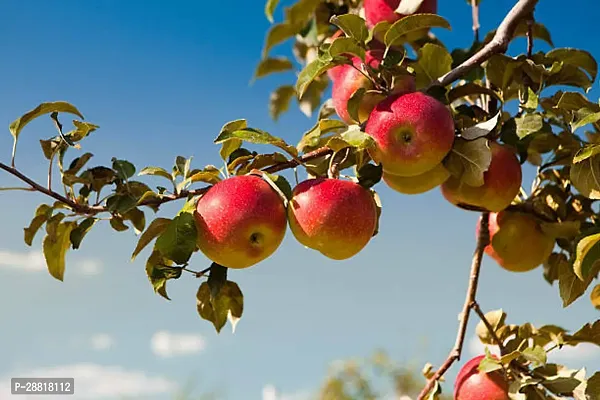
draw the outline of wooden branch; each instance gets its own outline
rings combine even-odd
[[[456,361],[460,359],[467,329],[470,311],[475,303],[481,265],[485,247],[489,244],[489,212],[483,212],[479,227],[479,234],[477,240],[475,251],[473,255],[469,283],[465,301],[462,311],[459,318],[459,325],[457,334],[455,344],[444,363],[442,365],[429,380],[418,396],[416,400],[423,400],[427,396],[434,386],[435,382],[439,380],[452,365]]]

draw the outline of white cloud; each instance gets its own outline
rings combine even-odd
[[[600,359],[600,347],[591,343],[583,343],[576,346],[564,346],[560,349],[555,349],[548,354],[548,360],[549,362],[565,364],[574,368],[578,367],[577,363],[581,363],[590,360],[596,360]]]
[[[41,251],[33,251],[20,253],[7,250],[0,250],[0,268],[4,268],[26,272],[38,272],[47,271],[45,259]],[[84,276],[92,276],[101,273],[101,265],[98,261],[89,259],[81,259],[68,262],[67,269],[67,275],[71,271]]]
[[[262,400],[307,400],[312,397],[306,392],[299,392],[287,394],[283,394],[278,392],[274,385],[268,384],[263,387],[262,394]]]
[[[169,357],[187,355],[201,352],[206,346],[206,341],[201,335],[195,334],[178,334],[165,331],[160,331],[155,333],[151,339],[151,348],[154,354],[163,357]]]
[[[144,371],[128,370],[119,366],[105,366],[89,363],[77,364],[36,369],[28,371],[22,371],[11,374],[11,376],[44,377],[73,377],[75,382],[74,390],[75,394],[68,397],[74,400],[83,399],[105,400],[112,399],[120,399],[126,396],[135,396],[146,399],[150,396],[167,393],[172,394],[178,387],[175,382],[163,377],[145,375]],[[10,378],[0,379],[0,398],[10,397]],[[35,400],[40,396],[17,396],[22,400]],[[62,396],[44,396],[46,400],[59,398]]]
[[[93,349],[98,351],[102,351],[110,349],[114,345],[115,341],[111,336],[107,334],[100,333],[93,335],[90,339],[90,343]]]
[[[495,345],[486,345],[482,343],[476,335],[473,335],[469,340],[467,344],[467,348],[469,353],[472,357],[485,354],[485,348],[487,347],[492,354],[500,355],[499,347]]]

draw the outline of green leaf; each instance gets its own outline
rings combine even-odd
[[[585,392],[587,396],[591,399],[595,400],[593,396],[597,396],[598,393],[600,393],[600,371],[595,373],[594,374],[594,375],[589,378],[587,382],[586,392]]]
[[[446,74],[451,70],[452,62],[452,57],[444,47],[430,43],[426,43],[423,47],[418,50],[418,56],[417,63],[413,65],[416,73],[416,86],[418,90],[425,87],[438,78]]]
[[[112,168],[116,173],[119,178],[123,180],[126,180],[130,178],[134,175],[136,170],[133,164],[125,160],[119,160],[113,157],[112,162]]]
[[[585,158],[571,166],[570,173],[570,179],[573,185],[582,195],[595,200],[600,199],[600,154],[596,154]]]
[[[600,233],[596,233],[582,238],[577,244],[576,255],[576,259],[574,263],[574,272],[581,281],[585,281],[592,276],[598,271],[598,264],[595,263],[600,259]]]
[[[237,173],[238,175],[245,174],[255,169],[262,169],[266,167],[281,163],[287,162],[288,160],[283,154],[276,152],[275,153],[265,154],[258,154],[250,163],[245,166],[240,168]]]
[[[405,17],[394,23],[385,34],[384,41],[385,44],[388,48],[399,43],[407,34],[427,28],[439,27],[451,30],[449,22],[441,16],[434,14],[413,14]]]
[[[348,144],[353,147],[360,150],[367,149],[374,145],[374,139],[369,135],[361,130],[359,126],[353,125],[348,128],[345,132],[341,133],[341,139]]]
[[[502,365],[499,360],[496,359],[490,356],[486,347],[486,355],[480,362],[479,367],[478,365],[478,370],[482,372],[489,373],[498,370],[502,369]]]
[[[544,365],[547,361],[547,357],[546,352],[543,347],[539,346],[535,346],[524,349],[521,353],[524,358],[533,363],[534,366]]]
[[[269,22],[272,23],[274,22],[273,15],[274,12],[277,7],[279,0],[267,0],[265,6],[265,11],[264,9],[265,15],[266,17]]]
[[[131,261],[134,261],[137,255],[153,240],[164,232],[172,221],[171,219],[159,217],[155,219],[141,235],[131,257]]]
[[[310,83],[329,69],[337,65],[342,62],[335,62],[333,58],[329,53],[325,53],[308,64],[304,67],[298,76],[295,87],[298,98],[302,98]]]
[[[573,269],[573,265],[569,262],[564,254],[557,254],[554,259],[554,262],[557,266],[558,272],[559,290],[561,298],[563,301],[563,307],[567,307],[584,294],[590,282],[581,281],[575,274]]]
[[[363,100],[367,91],[367,88],[359,88],[352,94],[347,102],[347,110],[348,114],[353,121],[360,123],[359,111],[362,104],[365,103]]]
[[[540,225],[541,230],[547,235],[554,238],[563,238],[568,239],[572,238],[576,236],[580,233],[581,221],[573,220],[575,221],[565,221],[552,223],[546,222],[541,222]]]
[[[461,132],[461,137],[467,140],[473,140],[482,137],[486,136],[495,130],[495,129],[502,114],[500,110],[495,116],[486,121],[477,124],[471,127],[467,128]]]
[[[300,111],[304,114],[309,118],[311,118],[312,114],[318,109],[321,104],[324,92],[328,87],[329,80],[320,77],[311,82],[301,98],[297,98]]]
[[[76,175],[86,164],[93,156],[93,154],[91,153],[84,153],[83,155],[74,159],[69,166],[69,167],[65,172],[64,170],[64,175]]]
[[[220,132],[222,133],[213,142],[217,144],[227,140],[236,139],[240,139],[244,141],[256,144],[269,144],[281,148],[295,157],[298,154],[296,149],[292,146],[288,145],[283,139],[273,136],[267,132],[254,128],[246,128],[237,130]]]
[[[485,314],[486,319],[489,323],[493,329],[494,334],[498,329],[504,325],[506,317],[506,313],[501,309],[489,312]],[[483,322],[484,321],[480,321],[476,327],[476,333],[482,343],[486,344],[495,345],[499,344],[494,341],[493,337]]]
[[[265,42],[262,53],[262,58],[266,58],[272,48],[281,43],[294,36],[298,32],[298,28],[288,23],[281,23],[272,26],[268,31],[266,37]]]
[[[281,195],[283,195],[283,200],[286,201],[291,200],[292,196],[292,189],[290,184],[287,180],[283,175],[278,175],[274,174],[264,173],[263,176],[268,183]]]
[[[99,126],[94,124],[89,123],[76,120],[73,120],[73,122],[75,129],[69,132],[65,135],[70,141],[74,143],[80,141],[99,128]]]
[[[583,69],[589,74],[592,82],[595,81],[598,70],[598,66],[596,61],[592,55],[588,52],[583,50],[572,48],[558,48],[550,51],[546,54],[546,57],[552,59]]]
[[[118,215],[114,215],[110,218],[109,222],[110,226],[116,231],[119,232],[127,231],[129,228],[124,222],[123,218]]]
[[[53,208],[45,204],[40,204],[36,209],[34,216],[29,226],[24,229],[24,240],[27,245],[31,246],[34,238],[36,234],[43,224],[50,218],[52,214]]]
[[[523,63],[513,58],[502,54],[496,54],[488,59],[485,64],[484,68],[487,79],[495,86],[505,92],[509,86],[514,80],[515,76],[515,72]]]
[[[289,108],[292,99],[296,93],[294,86],[290,85],[283,85],[278,88],[273,92],[271,93],[269,101],[269,113],[272,119],[276,121],[279,119],[280,115],[286,112]]]
[[[578,119],[570,124],[572,131],[574,131],[579,128],[589,124],[593,124],[600,121],[600,112],[593,112],[588,109],[583,109],[577,110],[576,114]]]
[[[600,320],[596,320],[596,321],[586,324],[576,332],[572,335],[565,335],[565,343],[572,345],[575,345],[581,343],[591,343],[600,346]]]
[[[82,221],[79,225],[70,232],[70,241],[74,250],[78,249],[83,239],[97,221],[97,219],[92,217],[88,217]]]
[[[197,311],[202,318],[213,323],[216,330],[219,334],[228,318],[232,324],[233,330],[241,317],[243,312],[243,295],[238,285],[233,282],[228,280],[223,285],[216,296],[211,296],[211,291],[208,282],[203,282],[200,286],[196,296],[197,298]]]
[[[353,14],[345,14],[343,15],[335,15],[331,17],[330,22],[335,25],[339,27],[344,33],[348,37],[352,38],[361,43],[365,42],[369,36],[369,31],[367,28],[365,20],[357,15]]]
[[[492,90],[474,83],[472,82],[468,82],[464,84],[453,88],[448,92],[447,97],[449,103],[452,103],[457,100],[463,97],[472,96],[483,94],[491,96],[497,99],[497,100],[501,100],[497,93]]]
[[[167,179],[172,182],[173,180],[172,175],[167,171],[164,168],[160,167],[149,166],[142,169],[138,174],[138,176],[146,175],[159,176],[163,177]]]
[[[135,232],[138,236],[145,228],[146,221],[145,217],[145,213],[141,210],[137,208],[133,208],[123,214],[123,219],[131,222]]]
[[[304,133],[302,138],[299,143],[297,147],[298,151],[303,151],[307,148],[311,148],[319,146],[319,142],[321,137],[331,132],[337,131],[348,127],[344,122],[336,119],[321,119],[308,131]]]
[[[33,120],[43,115],[55,112],[64,112],[76,115],[83,119],[83,116],[75,106],[67,102],[61,101],[53,102],[42,103],[35,108],[29,111],[11,123],[9,127],[9,130],[12,136],[17,140],[20,133],[25,126]]]
[[[381,181],[383,173],[383,164],[376,165],[367,163],[357,170],[356,175],[359,185],[360,185],[368,189],[374,186]]]
[[[358,57],[364,60],[366,55],[366,51],[365,50],[356,39],[348,37],[339,37],[334,40],[331,44],[329,48],[329,53],[331,57],[346,55],[353,55]]]
[[[281,56],[279,57],[272,57],[263,59],[258,65],[255,71],[254,79],[258,79],[273,73],[285,72],[293,69],[293,65],[291,61],[286,57]]]
[[[597,284],[592,290],[590,294],[590,300],[592,304],[596,309],[600,310],[600,284]]]
[[[480,138],[470,141],[465,140],[461,138],[457,138],[454,143],[453,147],[445,163],[446,167],[451,174],[468,185],[475,187],[482,186],[484,182],[484,173],[490,166],[492,156],[491,151],[486,138]]]
[[[156,249],[165,257],[180,265],[187,263],[196,248],[197,232],[193,214],[189,213],[182,213],[174,218],[168,225],[162,234],[158,238],[155,245]]]
[[[50,275],[56,279],[62,281],[64,278],[66,253],[70,246],[70,233],[78,225],[73,221],[61,223],[60,221],[57,225],[52,225],[52,228],[47,225],[47,233],[43,240],[42,246],[44,255]]]
[[[179,276],[177,274],[175,267],[172,267],[172,261],[165,258],[156,248],[149,257],[146,263],[146,273],[148,278],[154,289],[155,293],[157,293],[167,300],[170,300],[166,290],[166,284],[169,279],[176,279],[181,275],[181,267],[179,270]],[[166,269],[170,267],[172,269]]]
[[[539,114],[524,114],[520,117],[515,117],[514,119],[516,123],[517,130],[516,132],[518,137],[521,139],[533,133],[537,132],[543,128],[543,117]]]

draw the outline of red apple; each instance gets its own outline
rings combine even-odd
[[[281,197],[266,181],[255,175],[245,175],[228,178],[212,186],[198,201],[195,214],[195,218],[198,235],[198,248],[211,260],[226,267],[237,269],[246,268],[256,264],[273,254],[283,240],[287,225],[286,211]]]
[[[555,243],[554,239],[544,233],[535,217],[521,212],[511,212],[506,210],[498,213],[489,213],[489,221],[490,243],[485,249],[485,253],[495,260],[503,268],[512,272],[525,272],[533,270],[545,262],[552,253]],[[479,222],[476,227],[476,235],[479,236]]]
[[[494,371],[487,373],[479,371],[478,367],[481,361],[486,356],[480,355],[470,360],[462,367],[457,376],[454,387],[454,400],[509,400],[508,391],[509,385],[507,380],[503,373],[499,370]]]
[[[293,189],[293,196],[288,206],[288,217],[291,230],[296,239],[305,246],[318,251],[327,257],[336,260],[347,259],[355,255],[365,247],[373,236],[377,222],[377,210],[375,202],[370,192],[358,184],[347,180],[324,178],[306,179]]]
[[[385,21],[393,23],[406,16],[406,15],[396,13],[395,11],[399,6],[402,1],[406,2],[411,0],[364,0],[363,4],[365,12],[365,16],[367,24],[370,28],[374,27],[378,22]],[[437,0],[423,0],[421,4],[413,14],[422,13],[429,13],[433,14],[437,13]]]
[[[502,210],[509,206],[514,199],[519,193],[522,181],[522,169],[514,150],[508,146],[499,144],[491,141],[490,146],[492,157],[490,165],[488,169],[484,174],[484,184],[478,187],[470,186],[453,176],[448,179],[441,187],[442,195],[451,203],[457,205],[461,204],[486,209],[493,212],[497,212]]]
[[[393,95],[380,102],[371,113],[365,128],[365,132],[375,139],[376,146],[370,150],[371,157],[377,162],[383,164],[384,172],[395,175],[404,176],[414,176],[422,174],[432,169],[440,163],[451,150],[455,138],[454,123],[451,112],[446,106],[434,98],[419,92],[415,92],[402,95]]]

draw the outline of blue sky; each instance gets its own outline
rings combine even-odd
[[[233,336],[227,326],[220,335],[195,313],[195,293],[199,282],[187,276],[170,284],[171,303],[154,294],[144,273],[145,251],[134,264],[128,261],[137,239],[132,231],[118,234],[105,225],[93,229],[78,252],[69,253],[64,284],[49,277],[39,256],[41,234],[30,249],[23,243],[22,233],[43,195],[18,192],[0,193],[0,202],[4,208],[0,241],[0,276],[3,282],[0,312],[0,399],[8,398],[6,379],[21,374],[76,374],[82,392],[72,398],[119,398],[114,392],[144,399],[169,399],[174,388],[193,378],[200,392],[215,390],[228,400],[261,399],[265,386],[273,385],[290,399],[317,390],[332,360],[369,355],[378,348],[386,349],[394,359],[421,367],[427,361],[439,365],[454,342],[457,314],[462,304],[473,246],[476,216],[449,205],[437,190],[416,197],[402,196],[378,185],[384,208],[380,233],[355,259],[335,262],[297,244],[289,231],[278,253],[254,268],[229,274],[245,292],[245,313]],[[292,75],[274,77],[249,84],[269,23],[263,16],[263,0],[236,2],[235,6],[211,2],[173,1],[9,1],[1,2],[0,51],[0,125],[7,127],[12,120],[44,101],[66,100],[76,105],[88,120],[102,127],[82,145],[94,154],[90,166],[110,162],[110,157],[127,158],[139,168],[153,164],[170,168],[176,155],[193,156],[195,167],[219,163],[217,147],[211,143],[225,121],[242,118],[293,143],[314,123],[294,108],[275,124],[267,114],[269,92]],[[585,297],[563,310],[557,289],[542,281],[541,269],[515,276],[485,258],[478,299],[485,310],[504,308],[511,322],[555,323],[573,330],[598,317]],[[551,30],[556,47],[579,46],[600,57],[600,45],[593,33],[599,6],[591,0],[584,0],[575,10],[556,0],[541,1],[535,16]],[[16,165],[29,175],[43,182],[47,168],[37,141],[56,134],[48,118],[27,126],[19,142]],[[451,47],[471,44],[470,9],[464,1],[440,2],[439,12],[453,24],[452,33],[439,32]],[[482,31],[495,27],[514,2],[507,0],[482,1]],[[575,367],[600,370],[600,353],[589,350],[562,354]],[[1,161],[9,162],[12,139],[7,128],[0,137]],[[199,270],[210,262],[198,253],[192,261]],[[0,186],[13,186],[19,182],[0,173]],[[161,213],[170,217],[179,205],[164,208]],[[589,95],[595,100],[599,94],[597,82]],[[458,370],[455,366],[448,375],[451,381]],[[284,45],[274,53],[290,52]],[[474,322],[468,333],[469,344],[473,334]],[[467,354],[478,349],[467,345]]]

